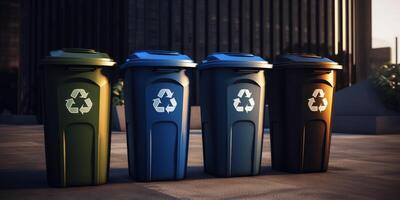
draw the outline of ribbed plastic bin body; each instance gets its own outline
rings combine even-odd
[[[342,67],[334,62],[328,59],[316,56],[304,55],[285,55],[278,58],[272,73],[272,85],[270,109],[272,168],[278,170],[301,173],[302,172],[322,172],[327,170],[328,166],[331,137],[331,129],[333,98],[336,84],[336,71]]]
[[[189,86],[190,82],[189,76],[190,72],[189,69],[196,66],[188,57],[177,52],[161,51],[140,51],[131,55],[127,61],[122,67],[125,71],[125,109],[127,124],[128,158],[129,158],[129,172],[130,176],[139,181],[169,180],[180,179],[184,179],[186,172],[190,122]]]
[[[265,80],[264,69],[272,67],[267,62],[260,58],[250,54],[228,53],[216,53],[207,57],[199,67],[200,73],[200,84],[201,88],[200,95],[203,144],[204,166],[207,173],[217,176],[223,177],[255,175],[259,174],[261,161],[263,134],[263,126],[265,94]]]
[[[51,55],[44,60],[45,70],[44,98],[45,102],[45,120],[44,120],[47,176],[50,185],[59,187],[83,185],[96,185],[106,183],[108,178],[110,142],[110,84],[105,71],[115,64],[106,54],[96,52],[92,50],[82,49],[64,49],[51,52]]]

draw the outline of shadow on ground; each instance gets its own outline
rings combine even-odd
[[[189,180],[204,179],[217,178],[221,178],[206,173],[204,170],[203,166],[188,166],[187,173],[187,177],[184,179]],[[288,173],[272,170],[273,169],[269,166],[265,166],[267,167],[262,167],[258,176],[270,176],[286,174]]]
[[[0,188],[3,189],[15,189],[42,188],[46,188],[48,187],[46,177],[46,171],[44,170],[24,169],[1,169],[0,172]]]
[[[0,169],[0,189],[27,189],[44,188],[48,188],[46,172],[45,170],[39,169],[34,170],[34,169],[28,170],[30,169]],[[128,174],[128,169],[124,168],[111,168],[110,171],[109,184],[122,183],[129,183],[133,181]]]

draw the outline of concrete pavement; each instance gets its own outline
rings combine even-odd
[[[400,199],[400,135],[348,135],[334,134],[332,141],[331,156],[329,169],[328,173],[290,174],[270,170],[270,163],[269,135],[265,135],[262,165],[262,171],[261,176],[232,178],[216,178],[203,173],[201,134],[192,134],[190,140],[188,172],[186,180],[143,183],[134,182],[129,178],[127,168],[126,142],[124,133],[113,133],[112,141],[110,183],[105,185],[85,187],[59,188],[51,188],[47,186],[46,180],[42,126],[20,126],[0,125],[0,199],[110,199],[251,199]]]

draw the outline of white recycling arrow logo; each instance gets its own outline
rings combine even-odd
[[[317,111],[321,112],[325,111],[328,105],[328,101],[326,97],[325,99],[325,94],[323,90],[321,89],[315,89],[313,92],[312,97],[308,99],[308,106],[310,110],[310,111],[314,112],[318,112]],[[313,104],[317,101],[315,99],[318,97],[323,98],[322,101],[322,105],[317,106]]]
[[[89,113],[93,105],[93,104],[90,98],[88,98],[88,93],[83,89],[75,89],[71,92],[70,96],[73,98],[66,99],[66,107],[69,112],[70,113],[74,114],[81,113],[82,115],[86,113]],[[79,107],[73,107],[73,106],[75,103],[74,99],[78,98],[78,93],[80,98],[84,99],[84,103],[87,105],[82,105]]]
[[[153,106],[156,112],[161,113],[167,112],[168,114],[176,109],[177,103],[176,99],[173,96],[174,93],[169,89],[167,89],[163,88],[165,89],[160,89],[158,93],[157,98],[153,99]],[[160,106],[161,102],[161,98],[162,99],[165,97],[169,99],[169,104],[165,107]]]
[[[233,99],[233,105],[236,111],[238,112],[242,112],[246,111],[246,113],[247,113],[253,110],[255,105],[255,102],[253,98],[251,97],[252,93],[247,89],[241,89],[238,93],[237,98]],[[239,100],[245,96],[247,99],[248,97],[248,104],[245,106],[239,105],[241,104],[241,100]]]

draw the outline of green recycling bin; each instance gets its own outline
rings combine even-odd
[[[111,70],[115,63],[107,54],[88,49],[63,49],[50,52],[50,56],[46,57],[43,62],[44,70],[44,106],[45,110],[44,117],[45,143],[47,175],[49,185],[59,187],[86,185],[96,185],[106,183],[108,178],[110,143],[110,105],[111,86],[107,75]]]

